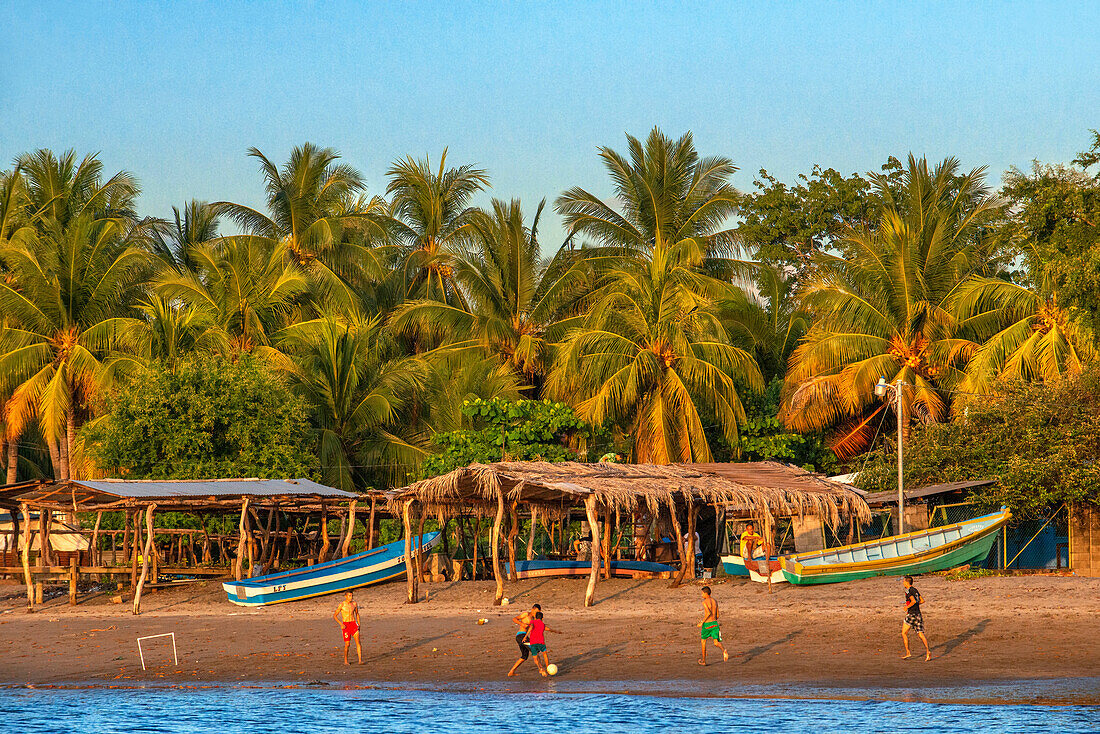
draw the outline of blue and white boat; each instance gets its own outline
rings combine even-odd
[[[739,555],[727,555],[721,557],[723,569],[727,575],[748,577],[752,580],[761,583],[766,583],[770,580],[773,583],[787,582],[782,573],[779,557],[773,556],[767,559],[768,574],[764,573],[761,567],[765,560],[763,548],[757,547],[754,552],[751,564],[747,568],[744,558]]]
[[[222,583],[229,601],[240,606],[261,606],[345,591],[402,577],[407,573],[403,539],[349,557],[299,569],[249,579]],[[441,536],[437,531],[413,539],[414,553],[422,542],[425,555],[440,542]]]
[[[571,576],[586,577],[591,573],[592,561],[536,559],[528,561],[522,560],[516,562],[516,577],[520,579]],[[676,569],[670,565],[652,562],[622,559],[611,561],[611,576],[639,579],[666,579],[671,578]],[[511,565],[505,562],[504,567],[506,573],[510,572]],[[603,565],[601,560],[601,570]]]

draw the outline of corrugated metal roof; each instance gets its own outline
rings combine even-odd
[[[356,498],[356,494],[329,487],[304,478],[300,479],[271,479],[157,480],[75,480],[71,483],[93,490],[125,498],[146,499],[182,497],[239,496],[286,496],[301,495],[340,498]]]
[[[923,498],[981,486],[993,484],[996,480],[988,479],[978,480],[960,481],[928,486],[912,490],[905,491],[905,499],[910,500]],[[897,503],[897,494],[896,490],[870,494],[866,496],[867,502],[872,504],[881,503]]]

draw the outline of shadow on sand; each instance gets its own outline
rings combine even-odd
[[[991,621],[988,617],[980,621],[969,629],[939,645],[934,646],[932,649],[936,651],[939,656],[947,655],[951,653],[959,647],[983,632]]]
[[[769,651],[778,646],[792,641],[804,632],[803,628],[789,633],[784,637],[754,648],[748,650],[741,654],[741,665],[764,653]]]

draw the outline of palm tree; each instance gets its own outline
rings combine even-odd
[[[130,223],[118,218],[97,219],[86,210],[74,218],[45,221],[43,235],[25,227],[0,247],[0,258],[10,277],[0,282],[0,310],[8,319],[0,332],[0,393],[11,391],[6,413],[9,435],[19,436],[29,421],[36,418],[48,443],[58,478],[68,478],[78,413],[103,386],[121,318],[127,316],[151,267],[147,251],[130,236]]]
[[[964,347],[969,360],[961,390],[968,393],[985,394],[990,392],[996,380],[1051,381],[1078,374],[1097,357],[1092,331],[1072,318],[1070,312],[1059,306],[1054,294],[1046,296],[1017,284],[994,278],[973,277],[961,286],[954,307],[957,317],[967,333],[974,334],[979,343],[970,342]]]
[[[216,207],[198,200],[191,200],[183,208],[173,207],[174,221],[158,221],[151,229],[151,245],[154,252],[162,258],[168,267],[180,272],[194,270],[195,264],[191,259],[191,251],[196,247],[218,237],[219,216]]]
[[[424,458],[426,452],[397,435],[403,412],[415,394],[423,389],[426,374],[423,364],[414,358],[400,357],[380,318],[362,319],[358,318],[342,319],[330,315],[322,319],[293,324],[278,334],[281,345],[295,357],[283,362],[298,388],[313,406],[323,482],[348,491],[358,491],[369,484],[372,466],[388,480],[407,477],[406,467],[413,467]]]
[[[582,294],[589,279],[578,253],[563,248],[549,261],[542,259],[538,238],[538,226],[545,202],[540,202],[530,226],[525,224],[519,200],[505,202],[494,199],[488,212],[477,212],[472,217],[471,244],[455,255],[453,262],[454,281],[468,299],[469,309],[432,299],[422,299],[405,303],[396,311],[393,322],[398,331],[422,330],[434,337],[447,339],[441,348],[450,351],[489,353],[529,384],[537,383],[548,371],[548,348],[562,333],[565,318],[571,314],[566,308]]]
[[[613,181],[614,199],[622,206],[619,212],[596,195],[578,187],[570,188],[557,199],[556,209],[565,219],[570,235],[583,234],[603,246],[630,253],[644,255],[657,248],[691,259],[701,259],[705,265],[724,272],[732,264],[720,259],[740,251],[740,239],[735,230],[726,225],[736,212],[739,195],[728,180],[737,169],[729,159],[719,156],[699,158],[690,132],[673,141],[655,127],[644,142],[628,135],[629,159],[609,148],[601,147],[599,153]]]
[[[58,155],[45,148],[20,157],[19,166],[25,179],[27,206],[27,219],[42,231],[48,226],[65,229],[71,221],[84,217],[101,218],[114,218],[124,221],[137,222],[134,206],[140,189],[135,178],[127,172],[121,171],[104,181],[102,177],[103,165],[94,154],[87,156],[78,163],[73,149]]]
[[[818,273],[803,289],[802,302],[815,321],[790,360],[781,417],[789,427],[799,431],[824,430],[843,423],[832,445],[842,458],[862,451],[871,436],[874,418],[889,407],[874,395],[874,386],[881,376],[892,382],[900,379],[912,387],[903,391],[906,431],[911,421],[934,422],[945,418],[949,401],[939,387],[957,385],[963,376],[959,368],[966,357],[966,345],[957,341],[959,324],[950,306],[969,276],[988,271],[1000,256],[985,228],[1001,207],[984,183],[983,168],[959,177],[957,160],[947,159],[930,172],[926,160],[910,156],[897,194],[883,176],[875,177],[875,187],[885,206],[874,228],[850,229],[838,243],[845,256],[820,255]]]
[[[243,205],[223,201],[211,204],[214,214],[228,216],[250,234],[270,241],[269,249],[282,251],[291,263],[309,275],[314,289],[321,300],[333,299],[342,306],[354,304],[354,290],[366,267],[377,262],[378,255],[370,250],[372,239],[385,236],[388,214],[385,202],[376,197],[369,199],[362,196],[364,185],[360,174],[350,166],[336,163],[340,156],[333,148],[323,148],[307,143],[295,148],[281,170],[258,149],[252,147],[248,154],[260,161],[267,195],[268,215]]]
[[[454,274],[455,256],[472,233],[472,220],[476,210],[471,205],[472,198],[490,184],[486,171],[470,165],[453,168],[446,168],[447,152],[445,148],[435,171],[429,159],[415,160],[411,157],[395,161],[387,172],[390,179],[386,193],[391,197],[392,225],[395,236],[403,244],[400,269],[406,299],[430,299],[469,309],[461,292],[455,285]]]
[[[169,271],[162,274],[157,285],[157,293],[169,299],[178,299],[195,310],[197,318],[224,332],[226,341],[236,350],[246,352],[270,347],[272,334],[286,326],[298,299],[310,290],[310,282],[306,272],[290,260],[283,244],[266,237],[241,235],[220,238],[208,243],[192,247],[189,256],[196,268],[194,272]],[[218,337],[211,335],[210,339],[216,344]]]

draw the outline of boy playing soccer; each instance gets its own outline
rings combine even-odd
[[[906,615],[903,622],[902,634],[905,651],[904,659],[911,658],[908,636],[909,629],[915,630],[926,649],[926,662],[932,659],[927,639],[924,633],[924,624],[920,605],[923,598],[913,585],[913,578],[907,574],[903,579],[903,583],[906,590],[905,599]]]
[[[547,632],[560,633],[559,631],[548,628],[543,621],[543,612],[537,611],[528,628],[526,639],[534,660],[542,676],[547,677],[548,673],[546,669],[549,664],[544,635]],[[541,662],[539,656],[542,656]]]
[[[721,642],[721,635],[718,621],[719,611],[717,603],[711,596],[711,590],[709,586],[704,586],[701,590],[705,615],[704,620],[697,625],[701,630],[702,658],[698,661],[700,665],[706,666],[706,644],[708,639],[713,640],[714,645],[722,651],[724,661],[729,661],[729,654]]]

